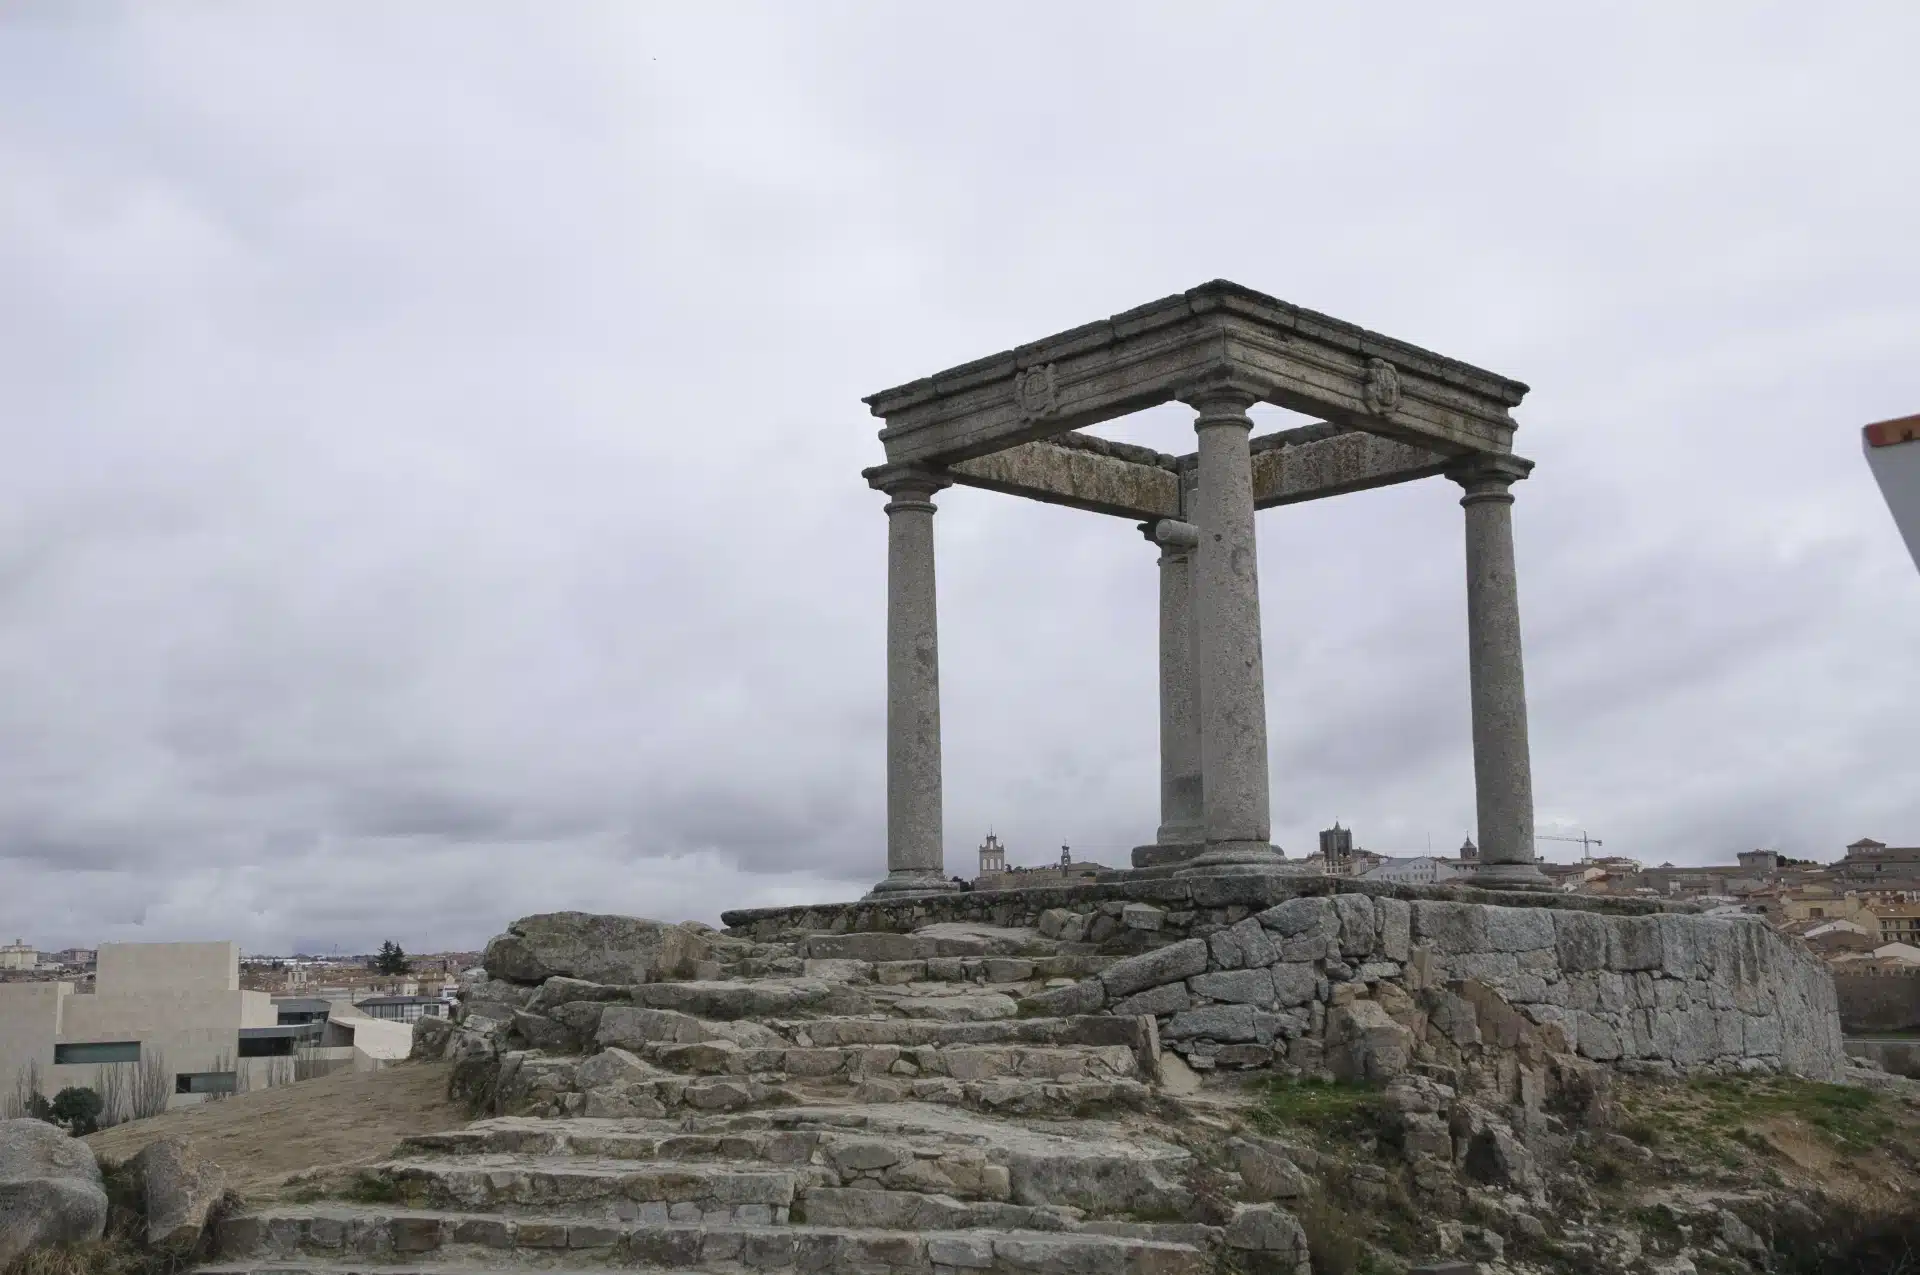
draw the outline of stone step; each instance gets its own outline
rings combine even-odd
[[[784,1049],[743,1048],[725,1040],[689,1044],[663,1043],[646,1045],[640,1054],[646,1061],[673,1072],[693,1075],[826,1078],[861,1078],[877,1076],[932,1077],[946,1076],[965,1081],[1014,1078],[1057,1080],[1140,1078],[1137,1052],[1129,1045],[863,1045]]]
[[[1148,1041],[1147,1029],[1139,1019],[1100,1014],[1075,1016],[1040,1016],[981,1022],[945,1022],[862,1016],[826,1016],[802,1020],[775,1020],[765,1024],[791,1043],[803,1047],[834,1047],[856,1045],[940,1046],[959,1045],[1126,1045],[1140,1050]]]
[[[533,1210],[606,1219],[658,1223],[765,1225],[786,1224],[797,1193],[814,1184],[837,1185],[839,1179],[828,1169],[803,1165],[781,1168],[732,1163],[615,1160],[562,1157],[484,1155],[442,1160],[394,1160],[370,1171],[391,1185],[400,1203],[413,1208],[495,1213]]]
[[[964,1201],[948,1195],[857,1187],[815,1187],[805,1191],[792,1208],[808,1225],[904,1231],[945,1231],[968,1230],[1068,1232],[1077,1228],[1083,1217],[1080,1210],[1058,1205],[1023,1205],[997,1201]]]
[[[543,1268],[558,1259],[573,1265],[724,1273],[775,1268],[931,1275],[936,1266],[1018,1275],[1203,1275],[1214,1266],[1210,1254],[1194,1245],[1095,1233],[960,1230],[912,1232],[809,1225],[773,1226],[691,1225],[587,1221],[561,1216],[476,1217],[438,1211],[357,1206],[270,1209],[224,1219],[216,1229],[217,1256],[229,1270],[275,1270],[275,1264],[315,1257],[337,1263],[372,1257],[384,1271],[409,1262],[428,1268]]]
[[[1055,954],[1058,944],[1033,930],[949,923],[928,926],[912,933],[870,932],[803,935],[791,940],[794,951],[804,959],[851,959],[872,962],[923,961],[940,958],[1023,957]]]
[[[937,1173],[897,1173],[895,1181],[911,1181],[913,1189],[839,1185],[842,1175],[829,1166],[836,1158],[849,1163],[848,1181],[873,1180],[872,1171],[853,1167],[879,1158],[911,1167],[918,1159],[899,1160],[897,1149],[852,1143],[828,1147],[824,1163],[781,1170],[695,1162],[586,1160],[566,1157],[471,1156],[442,1161],[400,1160],[378,1166],[369,1172],[393,1186],[397,1204],[412,1209],[494,1214],[537,1213],[606,1221],[716,1225],[772,1226],[792,1223],[891,1230],[1074,1230],[1084,1219],[1084,1210],[1065,1206],[1013,1204],[1002,1199],[962,1199],[933,1189]],[[1008,1175],[975,1163],[963,1177],[968,1185],[1008,1193]]]
[[[1185,1179],[1194,1161],[1188,1151],[1100,1121],[1052,1122],[1044,1126],[1004,1121],[949,1107],[900,1103],[795,1107],[771,1111],[650,1121],[505,1117],[476,1123],[464,1129],[410,1137],[396,1154],[406,1158],[512,1155],[638,1162],[715,1162],[831,1170],[832,1185],[941,1194],[963,1199],[1071,1206],[1092,1219],[1128,1214],[1183,1215],[1193,1203]]]
[[[195,1275],[500,1275],[504,1272],[524,1268],[495,1265],[481,1266],[460,1262],[445,1264],[430,1260],[427,1264],[411,1263],[394,1264],[388,1260],[341,1262],[263,1258],[258,1260],[220,1263],[194,1267]],[[558,1268],[541,1266],[542,1275],[603,1275],[606,1268]],[[655,1275],[702,1275],[694,1271],[662,1272]]]
[[[1011,957],[932,957],[921,959],[876,961],[848,958],[808,958],[796,972],[828,982],[872,983],[884,986],[927,986],[947,984],[998,985],[1019,985],[1064,978],[1076,980],[1096,973],[1113,958],[1077,953],[1056,953],[1046,955]]]

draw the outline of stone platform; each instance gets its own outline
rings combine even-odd
[[[1165,912],[1167,924],[1176,930],[1229,924],[1293,898],[1348,894],[1413,901],[1420,900],[1579,911],[1626,916],[1696,912],[1695,905],[1677,901],[1608,898],[1552,892],[1490,891],[1466,885],[1400,885],[1302,873],[1192,877],[1146,871],[1117,873],[1096,882],[1000,890],[949,891],[937,894],[871,898],[848,902],[724,911],[722,923],[740,936],[769,940],[791,932],[908,932],[931,923],[960,922],[1009,927],[1035,927],[1041,914],[1054,909],[1092,913],[1117,910],[1130,903],[1146,904]]]
[[[1089,884],[959,893],[727,913],[724,918],[735,936],[765,943],[807,934],[879,937],[967,925],[1024,933],[1121,959],[1074,983],[1052,986],[1022,1003],[1022,1013],[1053,1016],[1107,1015],[1151,1021],[1156,1039],[1197,1069],[1281,1066],[1308,1073],[1384,1082],[1420,1063],[1445,1075],[1491,1067],[1496,1089],[1545,1085],[1549,1060],[1563,1056],[1628,1071],[1762,1070],[1829,1080],[1845,1067],[1833,980],[1802,945],[1754,918],[1709,917],[1678,903],[1444,886],[1398,886],[1301,875],[1200,877],[1133,875]]]

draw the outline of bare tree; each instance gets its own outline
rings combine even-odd
[[[126,1062],[102,1064],[96,1067],[92,1087],[101,1099],[101,1109],[98,1119],[99,1127],[104,1129],[134,1119],[133,1084],[132,1072],[139,1064]]]
[[[147,1118],[161,1114],[168,1108],[175,1090],[175,1082],[162,1051],[157,1049],[144,1050],[131,1079],[131,1107],[134,1118]]]
[[[313,1079],[327,1074],[336,1068],[333,1061],[322,1057],[317,1040],[311,1038],[302,1042],[296,1052],[293,1062],[293,1080],[298,1081]]]
[[[43,1080],[39,1062],[36,1057],[15,1072],[12,1090],[0,1102],[0,1118],[11,1119],[37,1117],[46,1100],[43,1090]]]
[[[211,1072],[216,1075],[224,1073],[231,1077],[232,1083],[230,1087],[222,1088],[217,1086],[204,1092],[206,1101],[220,1101],[240,1091],[240,1070],[234,1055],[231,1051],[223,1050],[216,1054],[211,1064]]]

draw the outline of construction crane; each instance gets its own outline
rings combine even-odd
[[[1863,428],[1863,445],[1869,466],[1915,563],[1920,567],[1920,414],[1876,423]]]
[[[1582,862],[1591,862],[1591,848],[1603,846],[1603,842],[1599,839],[1590,837],[1583,831],[1577,836],[1567,836],[1544,834],[1536,834],[1536,840],[1546,840],[1566,842],[1583,845]]]

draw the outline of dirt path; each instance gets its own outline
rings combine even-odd
[[[445,1101],[446,1065],[410,1061],[372,1072],[343,1072],[304,1082],[236,1096],[109,1129],[85,1139],[101,1157],[122,1161],[161,1137],[178,1134],[227,1170],[229,1186],[245,1195],[257,1195],[292,1173],[384,1160],[402,1136],[457,1127],[468,1121],[463,1110]]]

